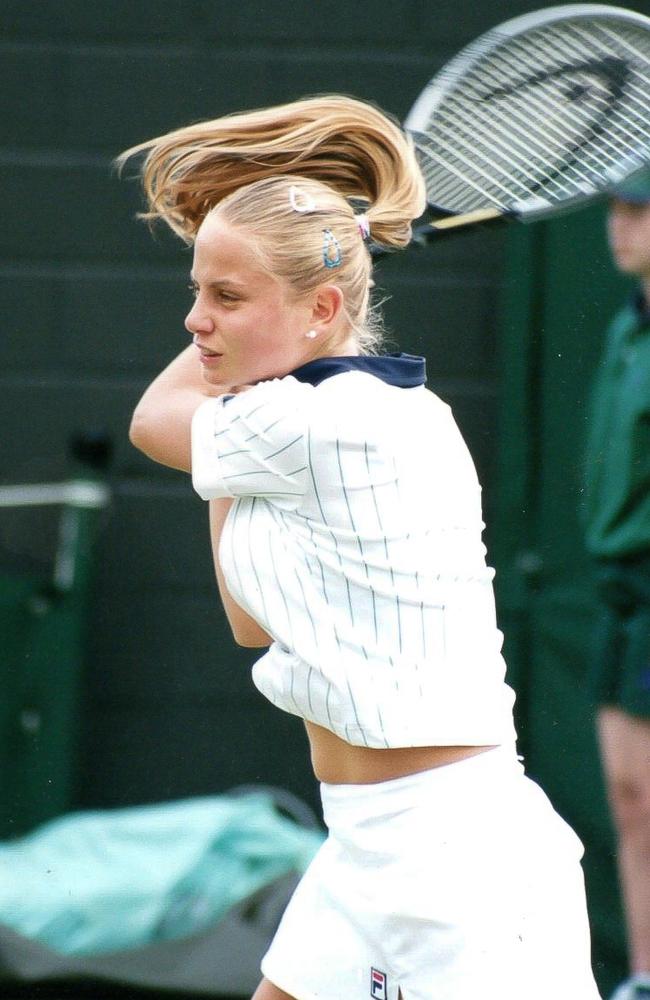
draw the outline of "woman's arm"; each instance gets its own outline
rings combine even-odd
[[[155,461],[186,472],[191,472],[191,422],[196,409],[208,396],[217,396],[229,391],[229,387],[210,385],[203,380],[196,348],[191,345],[178,355],[149,386],[134,411],[129,434],[132,444]],[[210,529],[215,570],[221,599],[236,642],[243,646],[257,647],[270,645],[273,640],[234,600],[229,593],[219,564],[218,547],[224,522],[232,503],[230,499],[210,500]]]
[[[158,463],[187,472],[191,472],[191,423],[194,412],[203,401],[210,396],[217,396],[227,392],[228,388],[208,384],[202,377],[198,352],[195,346],[191,345],[185,349],[161,372],[146,390],[135,409],[130,426],[129,437],[134,446]]]
[[[273,640],[234,600],[228,590],[223,575],[218,554],[221,535],[224,523],[233,501],[229,499],[209,500],[210,524],[210,530],[215,571],[222,603],[236,642],[241,646],[250,647],[260,647],[270,645]]]

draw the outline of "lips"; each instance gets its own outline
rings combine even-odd
[[[195,344],[200,353],[203,358],[208,358],[221,357],[220,353],[212,351],[198,344]]]

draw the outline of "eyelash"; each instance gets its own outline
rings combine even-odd
[[[227,292],[221,291],[216,294],[226,303],[234,303],[240,300],[237,296]],[[198,286],[190,282],[187,286],[195,300],[199,293],[199,289]]]

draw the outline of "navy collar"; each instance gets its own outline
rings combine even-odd
[[[307,382],[315,386],[329,377],[349,371],[361,371],[375,376],[390,385],[406,388],[416,387],[426,383],[426,363],[424,358],[403,353],[381,355],[329,356],[318,358],[301,366],[289,374],[302,382]]]

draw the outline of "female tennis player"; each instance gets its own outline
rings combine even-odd
[[[195,489],[209,504],[214,560],[221,596],[237,643],[269,648],[254,666],[254,683],[276,706],[304,718],[329,835],[293,896],[262,966],[263,978],[253,1000],[470,1000],[598,1000],[591,969],[580,842],[521,768],[516,752],[511,690],[505,685],[490,571],[485,565],[479,487],[471,459],[447,406],[426,388],[423,358],[380,354],[367,238],[389,249],[404,247],[425,202],[423,181],[410,144],[395,122],[371,105],[331,95],[193,125],[128,150],[121,159],[146,151],[143,173],[150,218],[160,218],[194,247],[191,283],[196,298],[185,323],[193,342],[148,387],[133,416],[131,441],[154,460],[191,473]]]

